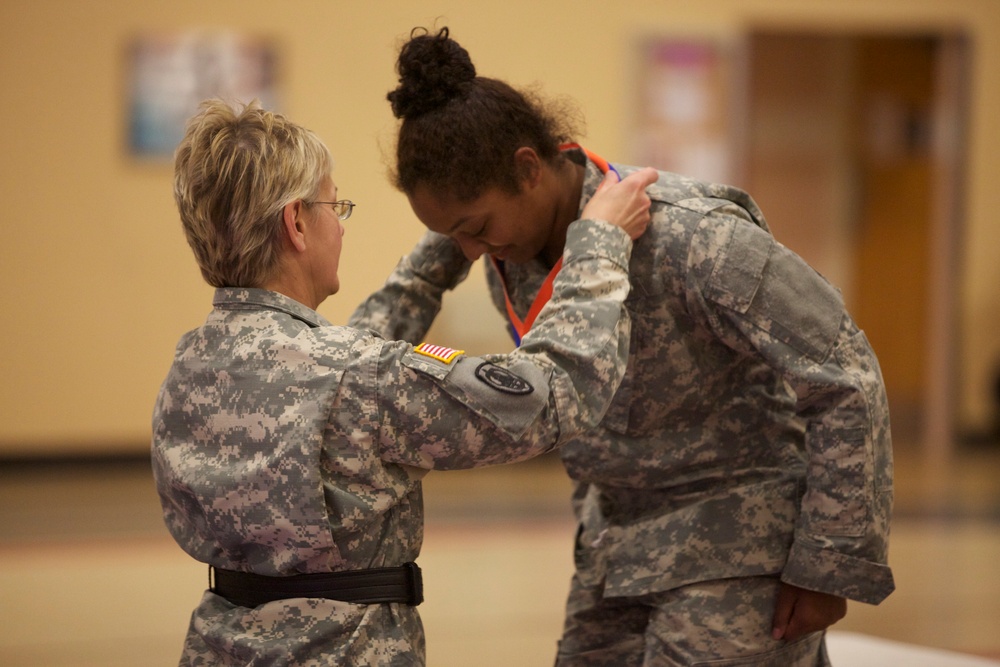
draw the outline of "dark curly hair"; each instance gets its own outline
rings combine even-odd
[[[395,116],[401,120],[396,147],[396,165],[391,177],[396,188],[410,194],[419,184],[440,192],[449,192],[463,200],[474,199],[493,186],[512,194],[519,192],[523,176],[516,167],[514,155],[519,147],[531,147],[545,161],[552,163],[562,160],[559,145],[573,140],[580,116],[570,103],[544,102],[535,95],[519,91],[499,80],[478,76],[467,51],[450,37],[448,27],[443,27],[435,35],[422,28],[414,29],[400,51],[397,63],[399,86],[387,95]]]

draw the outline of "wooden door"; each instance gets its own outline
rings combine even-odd
[[[965,66],[960,39],[947,35],[909,35],[755,30],[749,36],[742,183],[757,198],[778,240],[788,245],[844,291],[849,310],[868,335],[880,359],[889,395],[896,443],[926,445],[931,431],[935,447],[949,448],[954,414],[954,342],[956,290],[954,247],[958,233],[957,188],[961,147],[957,132],[942,131],[941,118],[960,118],[961,86],[955,84]]]

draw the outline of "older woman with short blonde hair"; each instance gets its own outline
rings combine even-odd
[[[280,115],[263,110],[256,101],[238,111],[221,100],[208,100],[201,105],[201,112],[191,124],[175,155],[174,196],[187,237],[206,282],[215,287],[259,287],[276,271],[281,244],[279,220],[285,205],[297,199],[315,200],[324,178],[332,171],[333,161],[328,149],[315,134]]]
[[[184,229],[206,281],[217,288],[206,323],[182,336],[156,402],[152,423],[152,465],[167,527],[182,549],[210,567],[211,584],[192,614],[181,658],[182,665],[237,664],[300,665],[424,665],[424,635],[416,608],[423,596],[418,565],[423,525],[421,477],[432,469],[461,469],[523,460],[550,450],[600,420],[625,370],[630,324],[623,302],[629,289],[627,270],[632,242],[646,227],[649,203],[641,176],[607,185],[568,232],[566,261],[554,286],[552,299],[517,352],[476,358],[442,345],[419,344],[431,321],[413,313],[436,312],[443,295],[469,267],[459,248],[443,235],[427,234],[352,318],[349,326],[334,326],[314,309],[339,288],[339,259],[352,202],[339,198],[328,151],[314,134],[254,103],[238,109],[210,100],[190,122],[176,154],[175,195]]]

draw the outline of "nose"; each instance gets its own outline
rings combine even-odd
[[[490,245],[477,240],[469,238],[455,238],[455,241],[459,244],[460,248],[465,256],[469,261],[475,261],[490,249]]]

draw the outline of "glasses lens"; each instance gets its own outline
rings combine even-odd
[[[336,213],[341,220],[347,220],[351,215],[354,204],[348,200],[341,200],[336,202],[334,207]]]

